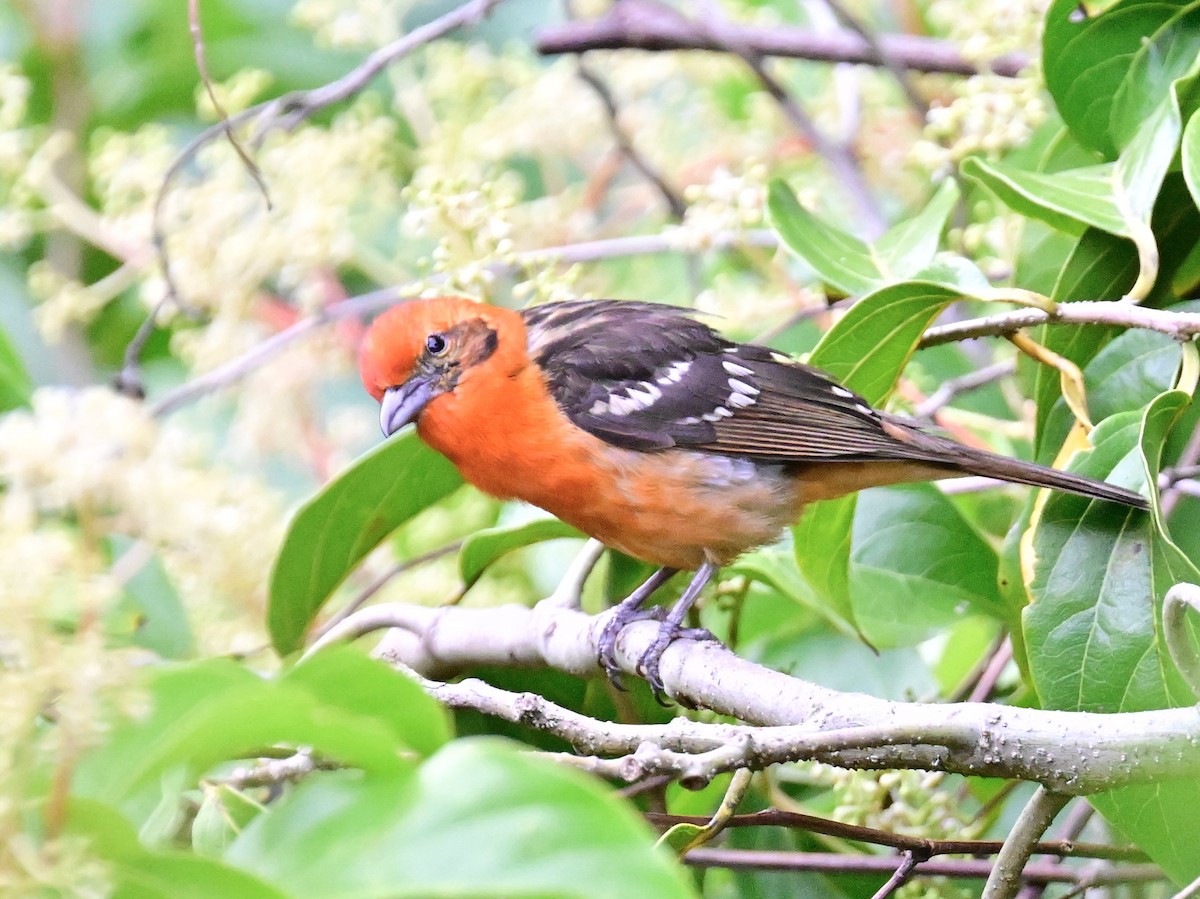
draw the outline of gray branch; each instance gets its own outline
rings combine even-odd
[[[853,768],[942,770],[966,775],[1011,778],[1037,782],[1056,793],[1078,795],[1173,778],[1200,776],[1200,709],[1194,707],[1116,714],[1048,711],[980,703],[938,704],[894,702],[832,690],[744,661],[716,642],[680,640],[663,654],[661,672],[669,694],[678,700],[747,722],[749,726],[702,723],[679,718],[666,725],[629,725],[595,721],[549,703],[534,694],[506,694],[475,682],[436,688],[435,695],[453,705],[464,704],[520,724],[552,732],[591,756],[621,756],[614,765],[596,759],[595,768],[621,777],[668,773],[701,782],[725,771],[807,759]],[[605,618],[544,604],[531,609],[521,606],[474,609],[388,605],[365,609],[325,636],[323,642],[352,638],[374,629],[393,628],[378,648],[384,658],[439,679],[479,666],[548,667],[587,678],[598,674],[596,641]],[[657,623],[643,621],[626,628],[618,642],[618,662],[628,672],[656,635]]]

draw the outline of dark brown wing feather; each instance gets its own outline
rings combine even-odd
[[[576,301],[538,307],[524,312],[530,355],[543,371],[556,402],[576,425],[617,446],[648,451],[679,447],[738,456],[766,464],[801,465],[823,461],[883,461],[912,462],[944,469],[947,476],[976,474],[1103,498],[1145,508],[1145,501],[1137,494],[1093,480],[971,448],[925,432],[903,420],[874,410],[860,397],[817,369],[794,362],[762,346],[732,343],[692,317],[688,311],[662,305],[628,301]]]

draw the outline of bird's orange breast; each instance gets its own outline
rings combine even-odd
[[[542,508],[615,549],[652,563],[678,568],[695,568],[707,559],[723,565],[752,547],[771,542],[799,513],[801,499],[793,482],[776,466],[756,465],[748,460],[678,449],[648,452],[618,448],[573,425],[547,393],[539,370],[531,364],[503,379],[482,371],[473,372],[456,390],[431,402],[417,422],[421,438],[452,460],[468,482],[496,497],[521,499]],[[501,391],[483,387],[501,384]]]

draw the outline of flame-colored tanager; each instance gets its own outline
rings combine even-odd
[[[451,296],[397,305],[377,318],[366,334],[360,356],[362,380],[381,405],[381,427],[388,436],[415,419],[420,438],[449,458],[469,482],[493,496],[529,501],[615,549],[662,567],[616,609],[599,638],[601,664],[615,677],[614,646],[621,627],[640,616],[642,603],[678,569],[696,572],[641,661],[641,670],[659,693],[658,658],[678,632],[687,610],[718,569],[748,550],[774,541],[807,504],[878,485],[975,475],[1044,487],[1146,508],[1142,496],[1105,483],[958,444],[872,407],[826,374],[762,346],[734,343],[679,308],[635,301],[570,301],[515,311]]]

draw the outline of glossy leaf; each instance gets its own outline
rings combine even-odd
[[[215,859],[174,851],[153,851],[141,844],[129,823],[116,809],[94,800],[74,799],[70,802],[67,828],[72,834],[87,838],[90,852],[106,864],[110,891],[104,894],[117,899],[257,899],[287,899],[285,895],[258,878]]]
[[[297,899],[359,899],[400,896],[545,897],[612,899],[639,895],[670,899],[694,896],[689,878],[667,852],[654,847],[654,835],[632,810],[596,781],[545,759],[535,758],[496,740],[460,740],[450,744],[412,774],[362,777],[344,773],[306,782],[249,825],[225,859],[269,881]],[[339,852],[329,852],[334,834]]]
[[[1046,708],[1111,712],[1137,711],[1195,702],[1171,662],[1159,633],[1162,596],[1175,581],[1200,579],[1200,574],[1167,537],[1157,516],[1066,496],[1049,500],[1034,533],[1035,576],[1030,588],[1035,600],[1024,615],[1032,678]],[[1158,786],[1131,787],[1093,798],[1095,804],[1116,828],[1133,840],[1176,879],[1185,882],[1200,874],[1200,857],[1195,856],[1195,808],[1200,799],[1200,783],[1179,780],[1167,791]],[[1116,482],[1128,484],[1157,476],[1159,455],[1168,431],[1190,399],[1179,390],[1162,394],[1144,411],[1115,414],[1095,431],[1096,449],[1072,468],[1096,476],[1112,471]]]
[[[945,181],[924,209],[914,217],[896,225],[872,245],[821,220],[803,208],[785,182],[776,178],[769,186],[768,209],[770,220],[787,247],[813,269],[821,280],[840,291],[850,295],[863,294],[899,279],[919,277],[933,262],[942,230],[958,196],[958,190],[953,181]]]
[[[876,291],[855,304],[825,336],[810,356],[810,363],[826,370],[874,405],[882,402],[894,387],[926,328],[949,303],[962,297],[958,290],[923,282],[904,282]],[[804,579],[840,620],[855,622],[850,589],[850,555],[851,529],[855,514],[856,495],[810,505],[792,530],[797,564]]]
[[[893,488],[869,490],[859,495],[853,526],[850,562],[850,589],[855,619],[868,641],[878,647],[915,644],[950,624],[968,610],[999,617],[1002,609],[997,589],[997,554],[958,512],[951,501],[935,487],[925,483]]]
[[[0,413],[28,405],[32,389],[31,381],[19,354],[5,331],[0,328]]]
[[[306,658],[279,678],[280,685],[300,687],[328,708],[345,710],[386,724],[391,728],[393,745],[404,745],[423,755],[430,755],[452,738],[449,714],[416,681],[353,647],[332,646]]]
[[[1046,82],[1061,116],[1078,140],[1111,159],[1135,137],[1140,126],[1167,93],[1173,81],[1190,71],[1200,53],[1200,9],[1195,2],[1166,3],[1155,0],[1123,0],[1096,17],[1077,17],[1075,0],[1056,0],[1047,15],[1043,46],[1043,66]]]
[[[1193,114],[1188,122],[1183,134],[1181,151],[1182,155],[1182,168],[1184,177],[1194,203],[1200,208],[1200,114]]]
[[[586,538],[580,531],[556,519],[550,518],[526,522],[513,526],[498,527],[478,531],[465,540],[459,555],[460,576],[467,587],[472,586],[490,565],[506,553],[541,542],[564,538]]]
[[[219,762],[255,756],[265,748],[280,743],[309,746],[326,757],[366,770],[389,772],[407,767],[402,755],[413,747],[399,735],[395,712],[389,720],[359,711],[366,703],[357,696],[353,684],[342,684],[348,698],[331,702],[322,701],[336,684],[323,691],[312,685],[320,679],[314,674],[267,682],[229,661],[216,660],[158,670],[150,683],[151,714],[117,726],[103,746],[85,756],[76,770],[72,793],[115,806],[140,827],[166,799],[174,801],[172,782],[186,787]],[[316,670],[344,662],[346,655],[339,655],[315,663]],[[437,733],[419,735],[415,741],[426,746]],[[420,710],[420,705],[407,696],[405,708]],[[416,719],[420,727],[431,717],[426,712]],[[382,663],[361,659],[386,671]]]
[[[271,572],[268,623],[274,648],[283,655],[298,648],[320,608],[351,570],[401,524],[462,485],[461,476],[449,461],[422,443],[412,431],[384,442],[358,460],[300,508],[292,520]]]

